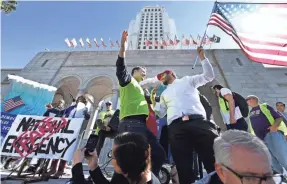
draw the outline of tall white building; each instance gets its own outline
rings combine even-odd
[[[161,7],[157,5],[155,6],[146,6],[137,14],[136,19],[131,21],[129,25],[129,50],[148,50],[171,49],[175,49],[180,48],[179,44],[176,46],[169,46],[165,47],[161,46],[156,46],[155,41],[161,43],[162,39],[166,40],[170,39],[174,40],[176,34],[176,30],[175,21],[172,19],[170,19],[164,7]],[[145,40],[148,39],[153,43],[149,47],[145,46]],[[177,36],[179,39],[178,35]]]

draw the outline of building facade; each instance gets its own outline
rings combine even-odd
[[[8,93],[10,85],[10,82],[8,78],[8,74],[13,75],[18,75],[21,71],[23,69],[17,68],[13,68],[15,69],[10,68],[12,69],[1,69],[1,103],[4,99],[6,94]]]
[[[150,50],[173,49],[179,49],[179,44],[176,46],[170,46],[164,47],[155,45],[156,40],[160,43],[162,39],[167,40],[171,39],[174,40],[176,33],[176,28],[175,21],[169,17],[167,12],[164,7],[156,6],[146,6],[136,15],[136,19],[130,22],[128,31],[129,33],[129,50]],[[148,46],[145,45],[145,39],[152,41],[152,45]]]
[[[79,52],[76,51],[72,52],[41,52],[36,55],[18,75],[34,81],[54,86],[58,88],[54,100],[64,99],[68,105],[72,103],[71,94],[74,98],[80,95],[86,95],[89,100],[90,111],[92,116],[87,128],[89,129],[93,128],[96,116],[99,109],[105,100],[110,99],[113,101],[114,108],[118,107],[119,88],[116,76],[116,69],[115,65],[118,53],[117,51],[90,51]],[[215,84],[219,83],[244,96],[252,94],[259,96],[261,102],[266,102],[273,106],[278,100],[287,103],[287,68],[266,68],[261,64],[252,62],[239,50],[207,50],[206,54],[213,66],[216,74],[216,79],[211,83],[199,88],[199,89],[210,101],[213,107],[214,120],[224,129],[218,106],[217,100],[210,87]],[[153,77],[166,69],[175,71],[178,77],[199,74],[203,71],[199,61],[194,69],[192,69],[193,62],[197,55],[196,50],[150,50],[148,51],[128,51],[126,56],[129,71],[135,66],[141,65],[147,67],[147,77]],[[4,96],[7,91],[3,90],[1,95]],[[6,77],[2,75],[2,81]],[[1,88],[3,89],[3,82]]]
[[[91,117],[87,125],[87,130],[93,129],[98,112],[103,110],[105,100],[112,100],[114,108],[119,108],[119,89],[115,65],[118,55],[118,51],[94,51],[78,52],[40,52],[31,60],[23,70],[18,73],[11,71],[15,74],[34,81],[54,86],[58,88],[55,94],[54,103],[63,98],[68,106],[72,101],[71,96],[76,97],[80,95],[84,95],[88,98]],[[287,103],[287,68],[266,68],[261,64],[252,62],[239,50],[207,50],[206,55],[209,59],[214,69],[216,77],[215,80],[199,88],[199,91],[209,99],[213,109],[213,119],[224,131],[225,127],[220,112],[217,99],[211,88],[215,84],[220,84],[227,87],[243,96],[254,94],[258,96],[261,102],[266,102],[274,107],[277,101],[281,101]],[[145,51],[141,50],[137,51],[127,51],[126,61],[129,72],[133,67],[141,65],[147,67],[147,77],[153,77],[164,70],[168,69],[175,71],[178,77],[182,77],[188,75],[202,74],[202,68],[200,62],[192,70],[193,62],[197,55],[196,50],[149,50]],[[100,164],[106,163],[109,159],[107,155],[111,149],[112,139],[107,139],[100,156]],[[1,84],[2,91],[1,96],[5,96],[8,91],[3,89],[3,85],[8,89],[3,82]],[[86,141],[81,141],[83,147]],[[2,75],[2,80],[7,76]],[[4,74],[3,69],[0,73]],[[84,139],[87,140],[87,134]]]

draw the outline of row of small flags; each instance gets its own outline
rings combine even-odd
[[[79,42],[80,46],[83,47],[85,46],[84,42],[82,38],[81,37],[78,41],[77,43],[77,40],[74,38],[70,40],[67,38],[66,37],[65,41],[68,47],[70,48],[73,47],[71,48],[76,48],[78,46],[78,42]],[[89,38],[86,38],[85,42],[87,43],[88,48],[92,48],[92,43]],[[96,47],[99,48],[101,47],[97,40],[96,39],[95,37],[93,40],[93,41]],[[107,46],[104,41],[102,37],[100,40],[101,40],[101,44],[103,48],[106,48]],[[114,47],[114,45],[112,41],[110,39],[110,46],[113,47]],[[118,47],[120,46],[118,41],[117,39],[116,43]]]
[[[182,40],[179,40],[176,35],[175,35],[174,39],[171,39],[168,35],[166,40],[162,38],[161,37],[161,41],[158,41],[156,40],[153,42],[147,39],[145,39],[145,45],[148,46],[153,46],[151,45],[158,46],[166,46],[164,47],[171,46],[175,46],[179,44],[181,42],[183,46],[199,46],[202,41],[202,43],[203,47],[205,45],[210,45],[213,43],[219,43],[220,41],[220,37],[213,35],[213,37],[208,37],[206,34],[206,37],[204,39],[200,36],[198,35],[197,39],[194,39],[191,34],[189,37],[182,36]]]
[[[191,35],[188,37],[182,36],[182,40],[179,40],[176,35],[175,35],[174,39],[171,39],[168,35],[166,40],[162,36],[160,41],[156,40],[153,42],[145,38],[144,41],[145,46],[165,46],[163,47],[171,46],[175,46],[179,44],[181,42],[183,46],[198,46],[202,41],[202,45],[210,45],[213,43],[219,43],[220,41],[220,37],[213,35],[213,37],[208,37],[206,34],[206,38],[203,39],[202,37],[198,35],[197,39],[194,39]],[[101,47],[106,48],[108,47],[106,43],[104,42],[103,38],[100,39],[101,43],[98,43],[98,42],[95,37],[92,41],[88,38],[87,37],[85,41],[86,43],[88,48],[93,48],[92,43],[93,42],[96,48],[100,48]],[[81,37],[78,41],[74,38],[70,40],[66,37],[65,41],[68,47],[71,48],[75,48],[78,46],[78,42],[83,49],[86,45]],[[114,43],[110,38],[109,41],[109,46],[114,49],[115,45],[119,48],[120,46],[119,42],[117,39],[114,45]],[[132,48],[132,43],[130,40],[130,45]]]

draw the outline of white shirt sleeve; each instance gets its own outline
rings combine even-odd
[[[154,77],[152,78],[148,78],[144,80],[139,83],[142,88],[151,88],[151,87],[153,88],[157,86],[161,83],[157,78],[158,77]]]
[[[167,107],[163,98],[163,96],[160,97],[160,102],[156,102],[156,104],[154,108],[153,109],[156,114],[157,115],[161,118],[163,118],[167,113]]]
[[[221,95],[224,96],[228,94],[232,94],[231,90],[227,88],[222,88],[220,91]]]
[[[215,77],[214,71],[212,66],[207,58],[205,60],[201,61],[201,62],[203,69],[203,73],[198,75],[190,76],[185,77],[188,79],[190,84],[196,88],[197,88],[204,85],[209,82],[213,81]]]

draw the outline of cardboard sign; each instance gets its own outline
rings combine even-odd
[[[15,120],[10,129],[1,146],[1,151],[0,149],[2,155],[10,156],[34,158],[41,158],[58,159],[60,158],[64,160],[70,161],[76,148],[77,140],[79,133],[83,120],[82,118],[66,118],[44,117],[40,116],[18,115]]]

